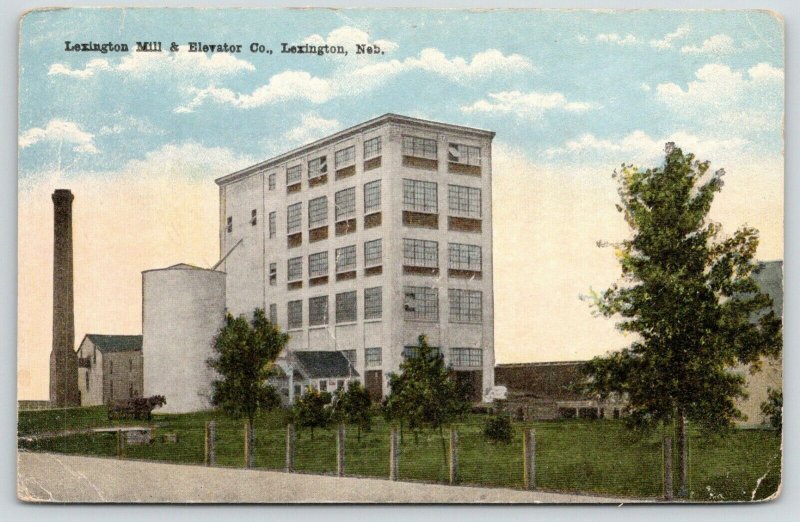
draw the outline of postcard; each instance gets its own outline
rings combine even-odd
[[[782,414],[784,26],[780,14],[767,11],[667,11],[356,9],[47,8],[22,14],[19,27],[18,234],[18,499],[29,502],[220,503],[579,503],[760,502],[778,497],[782,481]]]

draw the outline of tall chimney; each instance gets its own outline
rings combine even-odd
[[[77,355],[74,349],[73,255],[72,248],[72,202],[74,198],[70,190],[58,189],[52,195],[54,206],[54,261],[53,284],[53,325],[52,348],[50,359],[50,406],[55,407],[67,407],[80,406],[80,394],[78,386],[78,364]]]

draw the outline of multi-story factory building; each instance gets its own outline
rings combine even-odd
[[[220,193],[220,243],[226,277],[226,305],[229,313],[250,315],[256,307],[264,308],[274,322],[291,335],[288,351],[342,351],[351,362],[375,399],[387,393],[387,374],[398,371],[402,358],[411,354],[420,334],[438,349],[460,380],[470,383],[476,401],[494,385],[491,159],[493,132],[395,115],[386,114],[216,180]]]

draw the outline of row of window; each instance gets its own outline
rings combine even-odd
[[[438,288],[428,287],[404,286],[404,315],[406,320],[425,321],[439,321],[439,296]],[[449,311],[449,321],[455,323],[482,323],[482,291],[478,290],[454,289],[448,289]]]
[[[355,164],[355,145],[335,151],[334,155],[335,167],[337,170],[348,167]],[[323,155],[312,159],[307,162],[308,179],[313,179],[328,173],[328,167],[327,156]],[[370,159],[381,155],[382,147],[382,138],[379,136],[363,142],[363,154],[364,160]],[[286,169],[286,182],[287,186],[295,185],[302,181],[302,164],[297,164]],[[275,190],[276,186],[276,173],[272,173],[268,175],[268,186],[269,190]]]
[[[334,199],[335,218],[337,222],[355,217],[356,209],[356,187],[351,187],[335,192]],[[309,229],[327,225],[328,219],[328,196],[321,196],[308,201],[308,225]],[[368,214],[380,211],[381,205],[381,180],[376,180],[363,185],[364,213]],[[302,228],[302,214],[303,202],[297,202],[287,207],[287,234],[299,233]],[[273,229],[271,221],[270,230],[270,237],[273,237]]]
[[[437,182],[403,179],[403,206],[404,210],[427,213],[438,213],[438,187]],[[448,208],[451,215],[475,218],[481,218],[482,211],[481,198],[481,188],[452,185],[448,185]]]
[[[449,364],[456,367],[479,367],[483,365],[483,350],[480,348],[467,348],[459,347],[450,349],[450,359]],[[403,350],[403,358],[417,357],[419,350],[417,346],[405,346]],[[431,347],[434,355],[441,356],[441,353],[438,347]]]
[[[356,244],[335,249],[335,265],[336,273],[348,272],[356,269]],[[314,278],[328,275],[329,270],[328,251],[323,251],[308,255],[309,278]],[[382,239],[378,239],[364,242],[364,263],[365,267],[377,266],[382,264]],[[292,282],[301,280],[303,276],[303,256],[287,259],[287,282]],[[272,271],[275,263],[270,263],[270,279],[272,282]]]
[[[438,253],[438,242],[435,241],[403,238],[403,262],[405,266],[439,268]],[[449,255],[449,269],[459,270],[482,271],[482,251],[481,246],[457,243],[448,243]]]
[[[438,213],[438,187],[437,182],[403,179],[403,210],[433,214]],[[448,185],[448,209],[450,215],[480,219],[482,215],[481,188],[456,185]],[[334,215],[337,222],[355,217],[356,209],[356,187],[350,187],[334,193]],[[326,225],[328,221],[328,196],[321,196],[308,201],[308,225],[310,229]],[[370,214],[381,210],[381,180],[376,180],[363,185],[364,214]],[[302,231],[303,201],[287,206],[287,234],[293,234]],[[276,212],[269,212],[268,225],[270,239],[276,236]],[[257,223],[257,209],[252,209],[250,223],[254,227]],[[233,217],[227,216],[227,232],[233,232]]]
[[[449,350],[450,359],[449,364],[455,367],[483,367],[483,350],[479,348],[454,347]],[[382,349],[379,347],[369,347],[364,349],[364,364],[366,368],[382,367]],[[352,365],[357,366],[357,350],[342,350],[342,352]],[[406,346],[403,350],[403,357],[406,358],[416,356],[418,348],[414,346]],[[434,349],[434,353],[440,354],[438,347]]]
[[[334,299],[335,303],[334,318],[336,324],[357,322],[358,299],[356,290],[336,294]],[[308,299],[308,314],[309,326],[324,326],[329,324],[329,295],[313,297]],[[381,319],[382,315],[382,286],[363,289],[363,311],[365,320]],[[287,303],[287,329],[303,328],[303,300],[294,300]],[[270,320],[277,323],[277,305],[270,305]]]
[[[404,156],[409,156],[427,159],[437,159],[438,153],[437,141],[434,139],[423,138],[414,136],[403,136],[403,140],[402,151]],[[477,166],[481,166],[481,149],[478,147],[455,143],[449,143],[448,148],[448,162]]]

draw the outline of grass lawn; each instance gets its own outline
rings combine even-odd
[[[514,424],[514,441],[509,444],[492,444],[483,440],[482,431],[486,416],[471,415],[456,426],[459,433],[459,478],[463,484],[518,488],[523,487],[522,432],[529,426],[536,430],[536,485],[543,489],[639,497],[659,497],[662,492],[661,435],[656,433],[644,439],[633,437],[619,420],[569,420]],[[690,431],[690,486],[692,499],[701,500],[749,500],[759,480],[764,474],[755,499],[765,498],[775,492],[780,482],[780,438],[773,432],[765,430],[737,430],[725,437],[707,437],[698,432]],[[217,421],[217,465],[238,467],[243,465],[243,421],[229,419],[217,411],[180,415],[155,415],[150,424],[156,427],[153,444],[125,447],[125,458],[203,464],[204,426],[207,420]],[[363,433],[359,442],[355,428],[348,429],[346,435],[346,475],[384,477],[389,475],[389,427],[380,416],[375,416],[372,431]],[[447,482],[448,470],[438,432],[420,432],[417,437],[406,431],[401,447],[400,479],[433,482]],[[104,407],[58,411],[20,411],[19,430],[21,435],[80,428],[143,423],[131,421],[113,422],[107,420]],[[336,469],[335,429],[317,430],[312,438],[310,430],[297,430],[295,467],[298,472],[334,473]],[[255,424],[255,467],[282,470],[285,462],[285,412],[260,414]],[[116,451],[116,436],[111,433],[61,437],[20,443],[20,447],[32,451],[45,451],[113,457]],[[162,442],[160,434],[178,433],[179,443]]]

